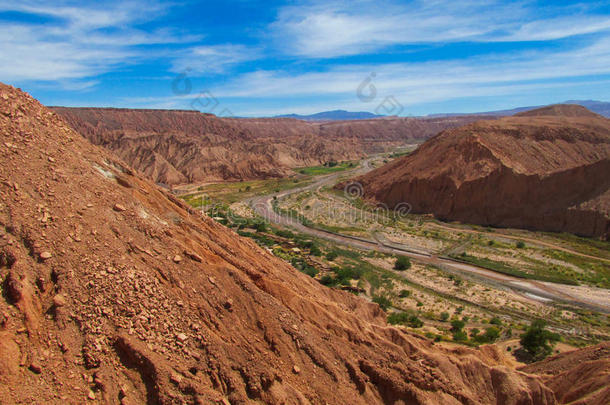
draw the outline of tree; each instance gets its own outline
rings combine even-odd
[[[406,270],[410,268],[411,268],[411,263],[409,258],[405,256],[399,256],[396,260],[394,267],[395,270],[402,271]]]
[[[461,320],[457,320],[457,319],[451,322],[452,327],[451,329],[453,332],[462,331],[465,325],[465,322]]]
[[[521,335],[520,343],[523,348],[532,356],[534,360],[539,360],[543,359],[552,353],[554,345],[560,340],[560,336],[557,334],[546,330],[546,322],[543,320],[534,320],[525,333]]]

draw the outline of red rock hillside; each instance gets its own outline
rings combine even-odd
[[[537,376],[509,369],[495,347],[446,349],[387,325],[380,308],[348,293],[328,289],[246,240],[187,207],[136,175],[129,167],[75,133],[65,121],[28,96],[9,86],[0,85],[0,196],[0,272],[2,291],[0,302],[0,398],[6,404],[145,404],[249,404],[556,404],[554,393]]]
[[[95,144],[106,147],[150,179],[163,184],[179,184],[209,181],[260,179],[286,176],[294,173],[293,168],[318,165],[331,161],[355,160],[364,157],[367,153],[384,151],[409,142],[424,140],[444,129],[472,121],[473,117],[423,119],[403,118],[323,123],[311,123],[287,118],[247,119],[221,118],[193,111],[108,109],[100,108],[73,108],[53,107],[53,111],[64,117],[74,129]]]
[[[548,107],[493,121],[482,121],[445,131],[427,142],[411,155],[397,160],[358,179],[362,183],[367,197],[394,206],[401,202],[410,203],[416,213],[432,213],[440,219],[487,225],[574,233],[582,235],[608,238],[610,229],[610,121],[579,106],[563,106]]]

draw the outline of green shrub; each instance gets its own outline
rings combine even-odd
[[[315,267],[307,265],[303,268],[302,272],[306,274],[311,277],[315,277],[318,273],[318,271]]]
[[[523,241],[519,241],[516,243],[516,247],[520,249],[526,248],[525,247],[525,243]]]
[[[456,320],[458,319],[451,321],[451,330],[455,332],[457,331],[461,331],[464,327],[465,326],[465,322],[461,320]]]
[[[330,261],[334,261],[338,256],[338,254],[334,251],[332,251],[328,253],[327,252],[326,259]]]
[[[554,345],[560,340],[560,336],[557,334],[546,330],[546,322],[543,320],[534,320],[525,333],[521,335],[520,343],[523,348],[532,356],[534,360],[539,360],[543,359],[552,353]]]
[[[501,326],[502,324],[502,323],[501,319],[497,317],[493,317],[489,322],[489,323],[494,325]]]
[[[399,271],[403,271],[408,269],[411,268],[411,263],[409,258],[405,256],[399,256],[396,260],[395,262],[394,269]]]
[[[404,289],[400,291],[399,296],[401,298],[406,298],[410,296],[411,292],[408,290]]]
[[[467,334],[462,330],[458,330],[460,331],[454,331],[453,334],[453,340],[456,341],[462,342],[467,340]]]
[[[423,321],[416,316],[405,312],[399,313],[396,312],[388,315],[388,323],[395,325],[397,324],[401,324],[415,328],[419,328],[423,326]]]
[[[373,297],[372,302],[376,303],[377,304],[385,311],[390,308],[392,304],[390,300],[386,297],[381,295],[377,295]]]
[[[326,286],[331,286],[336,285],[335,279],[331,276],[329,275],[325,275],[318,281],[322,284]]]
[[[322,254],[322,253],[318,246],[314,244],[314,245],[311,246],[310,250],[310,254],[314,256],[321,256]]]
[[[440,317],[441,321],[445,322],[449,319],[450,315],[448,312],[442,312],[440,315]]]

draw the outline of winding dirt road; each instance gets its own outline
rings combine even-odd
[[[395,254],[407,256],[419,262],[440,267],[448,271],[472,277],[508,288],[520,294],[525,294],[528,298],[543,302],[553,301],[565,303],[593,310],[610,313],[610,306],[605,304],[570,295],[549,283],[519,278],[495,272],[487,269],[464,263],[445,257],[439,257],[430,252],[414,249],[405,245],[392,244],[382,241],[345,235],[304,225],[295,218],[276,213],[273,208],[272,201],[294,194],[317,190],[323,187],[335,184],[342,177],[348,175],[352,177],[365,173],[373,169],[371,163],[374,158],[369,158],[362,162],[362,166],[352,170],[323,176],[307,186],[258,197],[251,198],[248,203],[255,212],[269,222],[294,229],[298,232],[362,250],[372,250],[388,254]]]

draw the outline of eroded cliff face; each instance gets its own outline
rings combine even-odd
[[[539,377],[509,369],[495,347],[447,349],[387,325],[381,308],[348,293],[328,289],[247,240],[193,210],[138,175],[130,167],[106,151],[87,142],[59,117],[22,92],[0,83],[0,134],[3,146],[0,153],[0,272],[2,289],[0,311],[0,396],[6,403],[158,403],[243,404],[255,401],[264,403],[335,404],[555,404],[554,394]]]
[[[154,182],[169,184],[191,183],[207,181],[262,179],[291,175],[293,168],[318,165],[331,161],[342,161],[359,159],[372,152],[381,152],[406,143],[425,140],[441,130],[472,121],[472,117],[425,119],[403,118],[323,123],[312,123],[290,119],[273,118],[265,119],[241,119],[221,118],[192,111],[146,110],[53,107],[53,111],[57,112],[78,132],[95,144],[107,147]]]
[[[477,224],[574,233],[588,236],[609,237],[610,226],[610,121],[592,113],[584,114],[580,108],[567,115],[540,115],[552,113],[547,110],[491,121],[483,121],[443,132],[420,147],[415,153],[376,170],[357,180],[363,183],[366,197],[394,206],[401,202],[408,202],[416,213],[432,213],[439,218]]]

